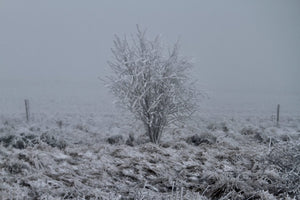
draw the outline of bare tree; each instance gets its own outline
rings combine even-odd
[[[110,77],[109,87],[114,95],[119,99],[121,104],[131,111],[137,119],[141,120],[145,126],[146,132],[152,142],[157,144],[160,140],[163,131],[166,126],[190,116],[194,112],[196,108],[198,93],[192,86],[190,82],[190,78],[187,74],[188,69],[193,65],[186,59],[179,56],[178,47],[177,42],[172,49],[167,52],[165,52],[158,36],[154,40],[150,40],[145,37],[145,31],[141,31],[137,26],[137,33],[130,43],[126,38],[122,39],[116,35],[114,42],[114,47],[112,48],[113,60],[108,63],[114,72],[114,76]]]

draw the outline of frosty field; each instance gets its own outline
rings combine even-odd
[[[267,0],[263,1],[206,1],[200,0],[182,1],[178,0],[160,1],[76,1],[72,0],[32,1],[20,1],[0,0],[0,200],[58,200],[62,199],[93,200],[300,200],[300,16],[300,1]]]
[[[300,199],[300,117],[297,112],[291,113],[283,112],[279,122],[281,126],[277,127],[273,111],[267,112],[262,110],[250,113],[245,110],[241,113],[225,110],[221,112],[215,107],[206,106],[193,118],[187,122],[168,128],[164,133],[160,146],[149,143],[141,124],[125,113],[107,109],[100,103],[81,104],[87,107],[77,106],[74,111],[72,103],[59,104],[53,101],[43,106],[32,100],[32,120],[27,124],[22,110],[23,105],[19,105],[18,112],[2,112],[0,120],[0,199],[270,199]],[[45,109],[60,106],[66,109]]]

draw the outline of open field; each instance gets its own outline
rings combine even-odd
[[[266,117],[253,115],[248,117],[218,116],[198,116],[185,123],[167,129],[159,146],[149,143],[140,124],[124,114],[102,114],[97,115],[63,114],[48,115],[44,114],[35,114],[30,122],[26,123],[23,114],[2,115],[0,121],[0,180],[0,199],[7,199],[183,199],[300,199],[300,116],[282,116],[279,128],[271,115]]]
[[[90,200],[289,200],[300,200],[300,26],[300,1],[267,0],[263,1],[207,1],[201,0],[183,1],[179,0],[125,1],[77,1],[71,0],[57,1],[22,1],[0,0],[0,200],[59,200],[63,199]]]

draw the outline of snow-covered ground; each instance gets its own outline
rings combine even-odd
[[[128,115],[113,108],[111,100],[97,93],[95,85],[95,91],[84,91],[66,99],[62,91],[61,98],[48,96],[41,93],[40,98],[30,98],[31,108],[31,121],[26,123],[24,111],[24,103],[19,93],[12,94],[12,90],[2,91],[2,94],[11,94],[1,96],[0,131],[0,199],[142,199],[281,199],[300,199],[300,111],[296,97],[287,97],[279,99],[267,98],[263,101],[256,100],[247,97],[248,101],[233,102],[234,94],[218,99],[216,94],[210,99],[204,100],[197,116],[187,122],[165,129],[160,146],[149,143],[141,124]],[[275,119],[277,102],[281,104],[281,119],[278,127]],[[86,94],[86,99],[80,96]]]

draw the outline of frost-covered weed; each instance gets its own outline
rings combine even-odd
[[[276,186],[277,190],[286,195],[296,196],[300,194],[300,145],[299,141],[296,142],[282,142],[277,144],[273,146],[271,151],[266,157],[267,164],[266,169],[275,168],[277,173],[276,175],[280,177],[279,179],[278,177],[268,180]]]

